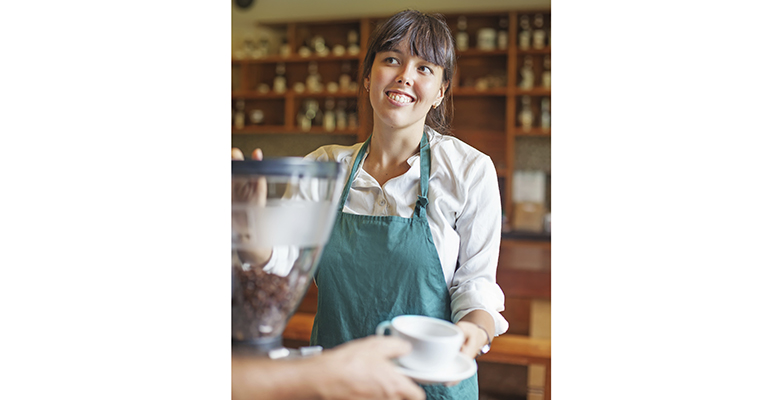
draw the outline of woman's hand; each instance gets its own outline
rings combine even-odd
[[[459,352],[473,360],[477,357],[482,347],[488,344],[488,339],[492,339],[493,335],[487,332],[494,332],[494,321],[491,316],[486,311],[480,310],[473,310],[455,324],[462,330],[465,340]],[[445,383],[445,386],[451,387],[459,383],[459,381]],[[489,330],[483,326],[491,327],[493,329]]]
[[[458,321],[456,325],[462,330],[465,336],[465,340],[461,348],[460,352],[473,360],[479,353],[480,349],[488,343],[488,336],[484,329],[475,323],[463,321]]]

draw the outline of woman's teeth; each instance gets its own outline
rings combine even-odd
[[[392,100],[396,102],[404,104],[405,103],[409,103],[413,101],[409,96],[402,95],[394,93],[388,93],[388,97]]]

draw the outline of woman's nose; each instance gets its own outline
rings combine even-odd
[[[409,74],[408,69],[402,69],[400,73],[397,77],[397,82],[408,86],[411,86],[413,81]]]

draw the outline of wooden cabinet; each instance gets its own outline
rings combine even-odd
[[[550,139],[549,116],[544,127],[541,119],[543,98],[550,111],[550,24],[550,11],[537,11],[517,12],[509,12],[474,14],[451,14],[446,16],[450,27],[456,35],[464,18],[469,45],[467,50],[458,50],[458,67],[455,79],[454,100],[455,112],[453,124],[454,135],[490,156],[497,167],[504,210],[510,222],[514,215],[513,196],[513,179],[516,168],[516,152],[517,138],[529,136],[540,136]],[[534,30],[533,22],[536,16],[542,23],[542,35],[538,31],[538,39],[544,39],[541,46],[533,46],[533,35],[528,39],[529,47],[522,48],[520,38],[526,26],[521,26],[522,20],[530,23],[530,30]],[[507,31],[507,39],[498,37],[496,48],[488,50],[478,49],[483,29],[494,28],[498,36],[501,31]],[[530,88],[525,84],[522,72],[525,62],[529,64],[534,81]],[[531,111],[531,126],[527,127],[520,117],[528,100]],[[543,71],[546,77],[544,86]],[[499,46],[501,41],[507,45]]]
[[[358,71],[364,55],[361,44],[368,40],[368,20],[349,20],[328,22],[301,22],[261,26],[262,40],[266,43],[267,53],[254,56],[247,54],[232,60],[232,86],[233,134],[289,133],[328,133],[366,137],[359,112],[361,108],[358,86]],[[330,111],[334,116],[333,125],[324,125],[323,115]],[[314,115],[309,125],[298,117],[301,112],[307,116]],[[310,83],[311,72],[317,76],[318,90],[314,90],[316,85]],[[238,124],[237,111],[243,111],[243,123]],[[355,52],[349,38],[357,41],[359,50]],[[276,81],[277,76],[284,77],[284,83],[279,85]],[[304,112],[311,108],[314,112]]]
[[[299,22],[260,26],[267,37],[264,41],[274,43],[267,53],[256,59],[248,57],[232,60],[233,86],[231,106],[235,113],[242,106],[242,126],[234,120],[232,133],[236,135],[269,133],[302,134],[326,133],[355,136],[361,142],[371,133],[371,107],[366,96],[361,96],[359,75],[370,33],[382,18],[364,18],[352,20]],[[454,107],[453,134],[491,157],[497,168],[504,211],[510,221],[514,215],[513,179],[516,169],[516,148],[520,139],[534,136],[544,138],[550,143],[550,117],[542,115],[544,110],[550,111],[550,11],[540,11],[445,14],[448,25],[455,35],[462,30],[467,34],[467,49],[457,50],[458,64],[451,93]],[[317,121],[309,126],[297,117],[313,102],[321,112],[328,112],[327,105],[334,110],[342,110],[347,118],[355,114],[355,122],[323,126],[323,121]],[[315,69],[324,85],[320,92],[311,92],[306,82],[311,69]],[[277,92],[274,87],[275,77],[282,73],[286,80],[286,92]],[[346,90],[339,85],[342,74],[348,74],[357,86]],[[479,49],[490,29],[495,30],[492,47]],[[359,53],[348,52],[351,31],[358,41]],[[318,37],[322,38],[328,54],[315,52]],[[305,84],[304,91],[294,90],[297,83]],[[344,48],[344,52],[334,53],[335,46]],[[310,55],[303,54],[303,47],[310,49]],[[536,21],[542,21],[542,26],[536,26]]]

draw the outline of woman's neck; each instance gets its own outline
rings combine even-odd
[[[382,187],[387,180],[399,176],[408,171],[409,167],[407,160],[419,151],[419,147],[423,132],[423,125],[401,129],[386,129],[375,125],[374,127],[368,155],[364,163],[364,169],[378,181]]]

